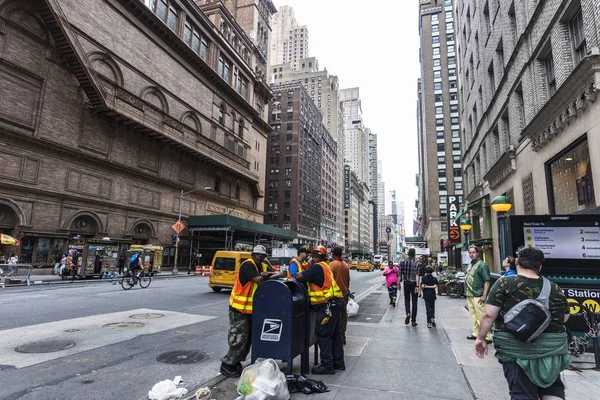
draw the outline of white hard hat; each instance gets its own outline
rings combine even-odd
[[[267,255],[266,250],[266,248],[262,245],[256,245],[253,249],[252,253]]]

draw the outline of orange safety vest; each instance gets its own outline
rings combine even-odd
[[[307,269],[308,267],[308,263],[305,261],[301,263],[300,261],[295,258],[293,258],[290,262],[290,266],[294,261],[298,266],[298,272],[301,272]],[[290,269],[289,267],[287,271],[288,279],[294,278],[293,277],[290,273]]]
[[[312,305],[324,304],[334,297],[342,299],[343,295],[335,281],[331,270],[329,266],[324,260],[318,263],[322,267],[324,276],[324,283],[322,287],[309,282],[308,293]]]
[[[239,272],[237,273],[235,283],[230,295],[229,304],[231,307],[244,314],[252,314],[252,302],[255,291],[258,285],[250,279],[243,287],[239,279]],[[258,273],[259,270],[252,258],[249,258],[240,265],[240,269],[243,264],[250,261]],[[263,272],[267,272],[267,267],[266,263],[261,265]]]

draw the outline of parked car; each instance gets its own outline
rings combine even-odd
[[[374,271],[374,265],[369,262],[370,261],[362,260],[364,261],[360,261],[357,266],[357,271]]]

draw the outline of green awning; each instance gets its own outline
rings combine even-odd
[[[243,231],[285,240],[292,240],[297,238],[297,232],[268,225],[229,215],[205,215],[203,216],[190,216],[188,220],[188,228],[191,230],[204,228],[214,230],[232,230]]]

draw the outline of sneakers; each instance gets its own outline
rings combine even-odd
[[[241,376],[241,372],[238,368],[237,366],[233,365],[226,364],[222,362],[220,368],[220,373],[225,376],[229,378],[236,378]]]
[[[335,374],[335,372],[334,368],[328,368],[321,365],[312,368],[311,373],[316,375],[320,375]]]
[[[410,313],[407,313],[406,315],[405,322],[404,320],[405,325],[408,325],[410,321],[410,317],[411,317]]]
[[[433,328],[432,323],[428,323],[427,326],[427,328],[432,328],[432,326]]]
[[[436,327],[436,322],[434,318],[432,318],[431,321],[430,321],[433,327]]]

